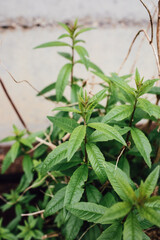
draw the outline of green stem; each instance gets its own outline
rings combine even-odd
[[[74,60],[74,37],[72,37],[72,64],[71,77],[71,88],[73,84],[73,77],[74,63],[75,65]]]
[[[137,97],[136,97],[134,105],[132,114],[130,119],[129,126],[129,127],[133,127],[132,126],[133,121],[136,108],[137,102]],[[129,131],[126,138],[126,142],[128,142],[131,132]]]

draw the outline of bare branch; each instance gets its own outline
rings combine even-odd
[[[44,144],[48,146],[53,150],[56,148],[56,145],[55,145],[50,142],[45,141],[45,140],[38,137],[36,137],[36,140],[42,144]]]
[[[30,213],[21,214],[22,217],[27,216],[33,216],[38,215],[44,213],[45,210],[41,210],[36,212]]]
[[[157,43],[157,49],[159,62],[160,64],[160,1],[158,1],[158,12],[157,27],[157,31],[156,35]],[[160,75],[160,72],[159,73]]]
[[[130,46],[127,54],[118,71],[118,73],[120,72],[127,60],[129,56],[131,51],[134,44],[134,43],[141,32],[143,32],[147,40],[151,46],[153,51],[154,56],[156,61],[158,72],[159,74],[160,70],[160,69],[158,57],[154,46],[152,42],[151,43],[149,37],[147,33],[144,29],[142,29],[137,32],[139,33],[137,33],[132,41],[131,45]]]
[[[151,28],[151,32],[150,45],[153,41],[153,22],[152,17],[150,11],[147,6],[146,6],[142,0],[139,1],[142,3],[142,4],[146,9],[149,15]]]
[[[4,92],[6,95],[9,101],[18,117],[18,118],[24,127],[27,131],[28,133],[29,131],[29,130],[25,122],[17,108],[9,94],[2,80],[3,79],[0,79],[0,83]]]

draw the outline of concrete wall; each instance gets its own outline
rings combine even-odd
[[[78,17],[80,22],[86,26],[93,26],[97,29],[83,34],[83,38],[86,42],[86,47],[90,54],[90,59],[102,68],[106,74],[117,71],[126,54],[132,39],[140,28],[146,28],[148,24],[148,16],[140,1],[126,0],[45,0],[7,0],[5,1],[0,1],[0,75],[8,91],[25,120],[30,130],[34,131],[44,129],[49,123],[45,116],[52,115],[53,103],[47,101],[42,97],[36,97],[36,92],[25,83],[16,84],[4,69],[2,64],[4,64],[17,81],[27,80],[39,90],[52,82],[54,82],[62,65],[66,61],[56,54],[58,49],[53,48],[45,49],[33,50],[33,47],[41,43],[49,41],[56,40],[59,35],[63,33],[63,29],[57,25],[56,21],[68,22],[72,22]],[[146,78],[150,78],[157,75],[156,64],[150,47],[145,39],[139,51],[138,49],[140,41],[143,37],[141,36],[135,45],[131,54],[121,73],[125,75],[129,73],[138,50],[139,56],[136,66],[138,66],[140,72]],[[0,139],[12,133],[12,123],[22,128],[22,126],[7,99],[0,86]],[[77,74],[83,77],[92,79],[91,73],[86,73],[84,68],[76,68]],[[155,9],[156,0],[152,1],[146,0],[145,2],[153,14]]]

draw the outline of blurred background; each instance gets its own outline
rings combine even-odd
[[[57,54],[58,48],[32,49],[36,46],[42,43],[56,40],[58,36],[65,31],[56,22],[73,23],[76,17],[80,23],[86,27],[95,27],[95,30],[84,33],[82,37],[86,42],[85,46],[90,55],[90,60],[97,64],[107,74],[113,72],[117,72],[127,53],[129,47],[138,30],[142,28],[147,29],[149,25],[149,20],[148,13],[139,0],[92,0],[88,1],[80,0],[20,0],[0,0],[0,76],[14,102],[30,130],[35,131],[44,129],[50,123],[45,116],[53,114],[51,110],[56,106],[53,103],[46,100],[42,97],[36,97],[36,91],[25,83],[16,84],[6,71],[5,68],[12,74],[17,81],[28,80],[36,89],[40,90],[49,84],[56,81],[57,75],[65,60]],[[129,57],[120,74],[126,74],[133,73],[138,66],[140,74],[147,79],[157,77],[157,70],[152,50],[142,33],[137,40]],[[4,93],[0,85],[0,139],[12,134],[12,125],[14,124],[19,127],[23,128]],[[146,0],[144,1],[150,10],[154,21],[154,28],[156,28],[157,14],[156,8],[158,3],[158,0]],[[94,79],[91,73],[87,73],[85,69],[77,67],[76,70],[78,74],[86,79]],[[156,39],[156,32],[154,32],[154,43]],[[150,36],[149,28],[148,32]]]

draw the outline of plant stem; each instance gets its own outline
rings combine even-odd
[[[132,114],[130,119],[129,126],[130,127],[132,127],[133,120],[134,118],[134,114],[136,109],[137,101],[137,96],[134,104],[134,105]],[[128,142],[130,135],[131,134],[130,131],[129,131],[126,138],[126,142]]]
[[[27,131],[29,134],[29,130],[26,124],[18,110],[11,98],[2,80],[3,79],[0,79],[0,83],[2,87],[2,88],[4,91],[9,101],[17,115],[20,121],[24,127]]]
[[[73,84],[73,77],[74,63],[74,37],[72,37],[72,64],[71,77],[71,88]]]

